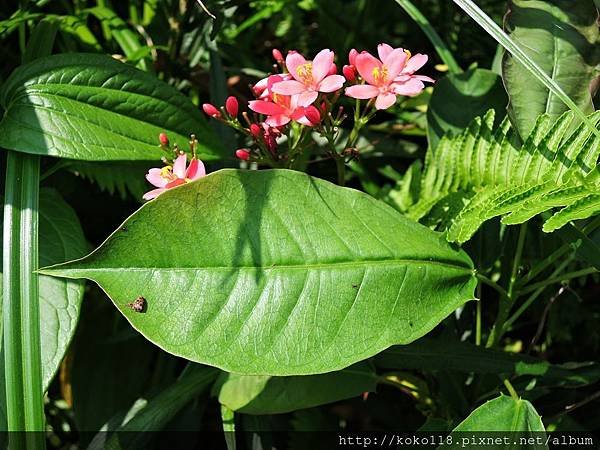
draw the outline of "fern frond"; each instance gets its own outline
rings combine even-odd
[[[413,196],[418,201],[396,203],[409,217],[447,231],[448,240],[462,243],[470,239],[484,222],[501,215],[505,224],[522,223],[543,212],[556,208],[555,214],[545,223],[543,230],[549,233],[573,220],[584,219],[600,213],[600,172],[598,168],[598,159],[600,155],[600,139],[584,124],[569,133],[575,116],[572,112],[565,113],[555,122],[546,115],[540,116],[530,136],[522,143],[506,118],[497,129],[493,129],[495,111],[491,110],[482,117],[475,119],[460,135],[443,137],[435,151],[429,150],[426,156],[419,189]],[[588,117],[597,128],[600,123],[600,111]],[[419,166],[410,168],[410,180],[418,179]],[[395,193],[393,189],[389,198],[393,202]]]

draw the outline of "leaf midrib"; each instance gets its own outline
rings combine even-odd
[[[154,266],[142,267],[95,267],[71,269],[67,267],[61,271],[61,265],[51,266],[39,269],[38,272],[44,274],[50,274],[58,272],[83,273],[88,273],[92,271],[103,272],[120,271],[124,270],[135,271],[168,271],[181,272],[207,270],[240,271],[249,270],[256,271],[295,270],[328,269],[360,267],[378,265],[430,265],[442,267],[463,272],[466,274],[474,274],[474,269],[465,266],[438,261],[434,261],[410,259],[389,259],[387,260],[374,260],[352,261],[311,264],[299,264],[260,266],[215,266],[193,267],[158,267]],[[80,260],[75,262],[86,262]]]

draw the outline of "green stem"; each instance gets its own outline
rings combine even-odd
[[[405,11],[417,24],[422,30],[431,42],[442,61],[448,66],[448,70],[452,73],[461,73],[462,70],[453,56],[451,52],[434,28],[420,10],[408,0],[395,0],[397,4],[401,6]]]
[[[481,346],[482,323],[482,315],[481,284],[478,284],[477,289],[477,294],[478,300],[476,304],[476,316],[475,343],[477,346]]]
[[[503,382],[504,384],[511,396],[515,401],[519,401],[520,400],[519,396],[517,392],[508,379],[504,379]]]
[[[519,234],[508,287],[505,298],[500,300],[499,308],[495,323],[485,347],[493,347],[498,343],[505,329],[505,323],[517,297],[514,292],[517,279],[518,270],[520,266],[527,230],[527,223],[523,223],[519,230]]]
[[[45,428],[44,418],[40,339],[39,295],[38,276],[35,272],[38,267],[38,213],[39,191],[39,157],[10,151],[7,160],[7,169],[4,212],[3,307],[7,409],[8,431],[36,431],[27,436],[29,447],[43,449],[45,444],[43,433]]]
[[[345,157],[336,153],[335,154],[335,161],[337,170],[338,180],[338,185],[343,186],[345,186],[345,174],[346,166]]]
[[[536,290],[542,288],[542,289],[552,284],[553,284],[588,275],[599,272],[597,271],[599,270],[593,267],[588,268],[575,271],[566,274],[555,276],[541,282],[535,283],[528,286],[520,291],[521,294],[525,294]]]
[[[545,290],[546,286],[544,286],[536,290],[517,310],[505,323],[505,327],[510,327],[537,298]],[[568,265],[574,257],[571,257],[559,265],[556,269],[551,276],[552,277],[563,271]]]
[[[550,266],[562,256],[570,251],[572,247],[570,243],[569,244],[565,244],[560,247],[548,256],[538,263],[528,272],[526,276],[520,279],[516,284],[517,287],[525,285]]]

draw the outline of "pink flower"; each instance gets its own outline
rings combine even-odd
[[[271,100],[271,93],[270,87],[277,83],[283,81],[290,80],[293,78],[288,74],[278,74],[276,75],[271,75],[258,81],[253,87],[253,90],[256,97],[262,100]]]
[[[421,75],[416,75],[415,72],[424,66],[428,60],[428,56],[424,54],[417,54],[411,57],[411,53],[407,50],[403,50],[408,56],[404,66],[400,73],[394,80],[396,94],[410,96],[415,96],[422,92],[425,87],[424,82],[430,82],[434,84],[435,80],[427,76]],[[389,55],[394,49],[387,44],[379,44],[378,49],[379,55]]]
[[[225,107],[227,112],[232,118],[236,118],[238,113],[239,107],[237,98],[233,96],[229,96],[226,100]]]
[[[215,118],[219,118],[221,115],[220,111],[213,105],[209,103],[205,103],[202,107],[204,112],[211,117]]]
[[[399,47],[395,49],[386,44],[379,44],[378,49],[379,60],[367,52],[362,52],[355,57],[355,65],[361,76],[367,83],[346,88],[346,95],[359,99],[367,99],[376,98],[375,105],[376,109],[387,109],[395,103],[397,95],[405,95],[412,96],[421,92],[424,88],[423,81],[434,81],[426,77],[414,75],[414,72],[424,65],[427,60],[427,55],[415,55],[415,62],[410,62],[411,58],[409,54]]]
[[[300,54],[296,52],[290,52],[286,59],[286,66],[293,79],[286,81],[281,81],[273,86],[273,92],[283,95],[292,96],[298,95],[298,106],[306,107],[312,104],[317,99],[319,92],[330,93],[342,88],[345,80],[343,76],[339,75],[330,74],[333,70],[333,65],[334,53],[328,49],[324,49],[316,55],[313,61],[308,61]]]
[[[186,170],[187,158],[187,154],[182,154],[175,159],[173,166],[166,166],[161,169],[155,168],[150,169],[145,178],[157,188],[148,192],[143,195],[143,200],[150,200],[157,197],[163,192],[174,187],[193,181],[206,175],[204,164],[199,160],[193,157]]]
[[[254,111],[269,116],[264,122],[271,127],[278,127],[283,126],[293,120],[306,125],[312,125],[304,115],[305,108],[298,105],[298,100],[299,96],[291,96],[278,94],[273,91],[273,87],[277,84],[282,84],[281,77],[276,75],[268,77],[268,84],[265,92],[271,93],[266,97],[271,100],[257,100],[249,102],[249,108]],[[261,97],[264,98],[264,93]]]

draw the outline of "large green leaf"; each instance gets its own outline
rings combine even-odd
[[[510,6],[506,24],[512,38],[535,63],[553,80],[558,84],[581,109],[588,113],[593,110],[590,86],[597,73],[596,65],[600,62],[597,44],[599,33],[597,23],[598,14],[592,0],[512,0]],[[503,76],[510,98],[510,114],[522,138],[528,136],[534,127],[539,115],[547,113],[554,119],[569,110],[568,106],[530,73],[526,68],[507,52],[503,64]]]
[[[473,432],[502,432],[502,435],[491,435],[492,439],[500,437],[501,441],[493,441],[493,449],[537,449],[548,449],[543,438],[543,444],[537,443],[537,437],[544,437],[545,429],[540,417],[533,406],[528,401],[520,399],[516,400],[510,397],[502,396],[487,402],[474,411],[452,431],[453,443],[449,448],[462,448],[471,449],[480,448],[478,437],[491,437],[478,434],[473,441]],[[508,441],[504,441],[504,437],[508,437]]]
[[[237,412],[248,414],[278,414],[316,406],[340,400],[357,396],[365,392],[375,391],[377,376],[369,364],[363,362],[339,371],[325,374],[305,376],[278,377],[224,373],[219,387],[218,398],[220,403]]]
[[[83,160],[147,160],[158,159],[165,154],[157,145],[159,132],[167,132],[172,142],[178,144],[181,149],[187,149],[190,134],[197,134],[199,142],[198,156],[207,160],[219,158],[222,150],[199,110],[178,91],[153,76],[104,55],[86,54],[63,54],[42,58],[17,69],[6,82],[0,92],[0,103],[5,110],[0,126],[0,146],[11,150]]]
[[[495,109],[497,124],[501,121],[505,114],[508,98],[501,79],[497,74],[487,69],[472,68],[465,72],[457,74],[451,74],[442,78],[436,82],[427,112],[427,118],[428,126],[427,131],[430,148],[435,149],[444,135],[448,133],[459,134],[468,126],[473,119],[484,114],[490,109]]]
[[[61,280],[53,277],[42,275],[39,280],[41,329],[41,346],[43,387],[47,388],[60,364],[74,333],[78,321],[81,302],[84,292],[84,283],[76,280]],[[68,204],[53,190],[42,190],[40,194],[39,227],[39,245],[40,265],[54,264],[60,261],[80,257],[85,254],[88,249],[78,218]],[[0,276],[0,289],[3,282]]]
[[[340,187],[298,172],[283,170],[254,171],[224,170],[167,192],[142,207],[87,258],[42,270],[46,274],[74,278],[90,278],[101,286],[136,329],[165,350],[187,358],[243,374],[300,375],[334,371],[371,356],[395,343],[408,343],[427,333],[452,311],[472,297],[476,282],[469,256],[446,243],[444,237],[400,215],[390,207],[361,192]],[[146,299],[146,312],[135,312],[127,305],[141,295]]]

